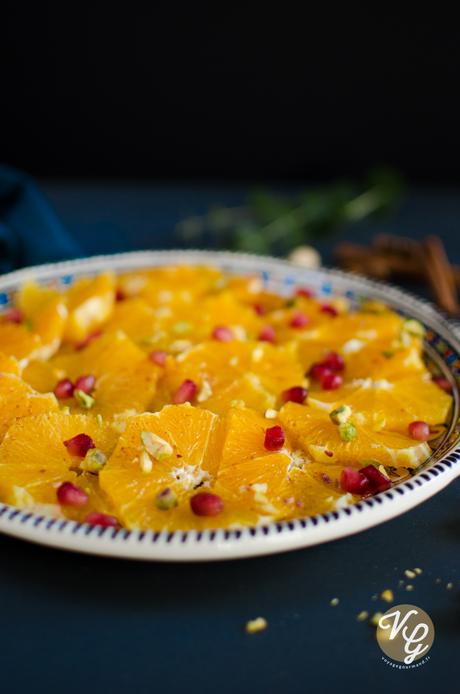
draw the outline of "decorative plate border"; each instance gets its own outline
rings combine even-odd
[[[454,383],[454,410],[451,427],[440,447],[426,465],[411,478],[380,494],[343,509],[302,519],[274,522],[261,526],[229,530],[157,532],[106,528],[41,516],[0,503],[0,532],[49,546],[95,554],[137,559],[181,561],[221,560],[275,553],[318,544],[362,531],[401,514],[435,494],[460,475],[459,395],[460,391],[460,328],[446,319],[431,303],[390,285],[333,269],[306,270],[273,258],[223,252],[174,251],[144,251],[83,259],[27,268],[0,277],[0,305],[7,305],[13,292],[21,283],[31,278],[44,283],[70,284],[74,277],[110,269],[119,272],[169,264],[212,264],[232,273],[257,274],[266,285],[288,295],[296,284],[307,284],[323,296],[342,295],[355,303],[365,296],[384,300],[400,312],[420,320],[426,327],[429,354],[441,372]]]

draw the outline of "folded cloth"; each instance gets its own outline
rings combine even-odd
[[[20,267],[76,257],[83,255],[83,251],[61,223],[49,203],[29,176],[10,167],[0,165],[0,274]]]

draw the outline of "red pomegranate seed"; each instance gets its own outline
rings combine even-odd
[[[233,340],[234,336],[233,331],[229,327],[225,326],[216,326],[212,333],[212,338],[218,341],[229,342]]]
[[[98,512],[92,512],[87,515],[85,519],[85,523],[92,525],[97,525],[105,527],[120,527],[117,518],[113,516]]]
[[[296,312],[292,317],[290,321],[290,327],[297,329],[306,327],[309,323],[309,319],[307,315],[301,312]]]
[[[315,295],[314,291],[307,287],[300,287],[296,290],[295,294],[297,297],[309,299],[313,298]]]
[[[74,392],[74,386],[70,379],[65,378],[59,381],[54,388],[54,392],[55,396],[59,399],[64,399],[72,397]]]
[[[95,385],[95,377],[91,374],[87,374],[89,375],[84,375],[79,377],[75,383],[75,389],[80,390],[87,394],[91,394],[94,389]]]
[[[414,421],[409,424],[408,430],[410,437],[416,440],[423,441],[427,441],[430,435],[430,427],[426,422],[422,421]]]
[[[261,304],[257,304],[257,303],[253,305],[253,308],[256,314],[260,316],[260,315],[264,315],[266,312],[266,308]]]
[[[206,492],[200,492],[191,497],[190,502],[191,509],[195,515],[202,516],[215,516],[222,512],[224,507],[224,503],[220,496]]]
[[[115,294],[115,300],[116,302],[120,302],[126,299],[126,295],[122,289],[121,288],[117,288]]]
[[[342,470],[340,481],[342,489],[348,493],[362,495],[366,494],[370,492],[370,484],[366,475],[352,467],[347,467]]]
[[[313,379],[320,381],[328,374],[332,373],[331,369],[325,366],[321,363],[314,363],[311,367],[308,373]]]
[[[432,381],[439,387],[443,390],[448,393],[452,392],[452,385],[449,380],[443,377],[433,377]]]
[[[330,315],[331,317],[335,317],[339,314],[336,308],[330,304],[322,304],[320,308],[320,312],[323,313]]]
[[[276,336],[275,329],[270,325],[265,325],[261,330],[258,336],[258,340],[260,341],[275,342],[276,340]]]
[[[174,404],[181,404],[187,402],[191,402],[196,395],[197,391],[197,386],[195,382],[189,379],[185,379],[176,392],[173,398]]]
[[[91,437],[84,433],[82,433],[77,435],[70,439],[63,442],[67,449],[70,454],[76,456],[81,457],[85,457],[88,451],[96,447]]]
[[[285,403],[289,401],[301,404],[304,402],[307,397],[308,393],[307,389],[300,386],[295,386],[283,391],[280,396],[281,401]]]
[[[1,316],[1,321],[4,322],[15,323],[19,324],[23,322],[25,317],[22,310],[16,307],[11,307],[6,310]]]
[[[343,383],[342,377],[338,374],[328,370],[328,373],[324,374],[321,380],[321,386],[323,390],[333,390],[337,389],[341,387]]]
[[[370,489],[368,490],[372,493],[377,493],[385,491],[391,487],[391,482],[388,477],[381,473],[373,464],[367,466],[360,469],[359,472],[365,476],[368,481]]]
[[[152,351],[149,355],[149,359],[154,363],[160,366],[165,366],[168,354],[164,351]]]
[[[266,450],[275,451],[280,450],[283,446],[285,442],[285,435],[283,430],[281,426],[277,425],[270,428],[265,431],[264,446]]]
[[[98,330],[91,333],[83,340],[79,342],[75,345],[75,350],[79,351],[90,345],[93,341],[97,339],[102,335],[103,331],[102,330]]]
[[[334,371],[341,371],[345,369],[345,364],[344,360],[342,356],[335,352],[329,352],[324,358],[321,362],[321,366],[322,365]]]
[[[88,496],[84,490],[70,482],[64,482],[57,488],[57,497],[59,504],[77,507],[85,506],[88,501]]]

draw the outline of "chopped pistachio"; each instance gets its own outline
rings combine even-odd
[[[145,450],[157,460],[161,462],[161,461],[171,457],[173,453],[173,448],[167,441],[152,433],[153,432],[143,431],[140,436],[141,436],[142,445],[144,446]]]
[[[346,442],[349,442],[353,440],[357,437],[357,432],[356,428],[352,422],[347,421],[347,422],[338,425],[338,431],[341,439]]]
[[[414,571],[417,575],[421,575],[423,572],[421,568],[416,567],[415,569],[414,567]]]
[[[85,409],[90,409],[94,406],[95,402],[95,398],[90,395],[79,389],[74,390],[74,396],[79,405]]]
[[[186,321],[178,321],[178,322],[174,324],[173,329],[176,334],[183,334],[187,332],[191,329],[191,325],[190,322]]]
[[[381,599],[389,603],[393,601],[394,597],[393,591],[390,589],[385,589],[381,594]]]
[[[350,417],[352,412],[351,408],[347,405],[340,405],[331,412],[329,416],[331,420],[334,424],[345,424]]]
[[[99,426],[102,426],[103,424],[103,418],[101,414],[99,412],[96,416],[96,420]]]
[[[416,573],[413,571],[409,569],[408,569],[404,571],[404,575],[408,578],[410,579],[414,579],[416,577]]]
[[[413,591],[414,587],[412,584],[408,584],[407,586],[406,584],[406,591]]]
[[[150,473],[152,471],[153,467],[153,463],[151,458],[145,449],[140,453],[139,460],[139,464],[142,471],[142,472],[146,473]]]
[[[356,617],[357,621],[362,622],[367,620],[369,616],[369,614],[366,610],[362,610]]]
[[[394,350],[387,349],[382,351],[382,354],[385,358],[389,359],[393,357],[394,357],[395,353]]]
[[[453,584],[452,582],[448,582],[446,585],[446,589],[449,590],[451,590],[453,588]]]
[[[278,415],[278,413],[276,409],[267,409],[264,414],[265,418],[270,419],[276,419]]]
[[[266,619],[262,617],[257,617],[256,619],[250,620],[246,623],[245,629],[248,634],[253,634],[264,630],[267,628],[268,624]]]
[[[425,329],[423,325],[418,321],[414,319],[408,319],[404,321],[403,330],[410,335],[415,337],[419,337],[423,338],[425,335]]]
[[[94,473],[99,473],[107,462],[107,458],[103,452],[97,448],[93,448],[88,451],[85,457],[79,466],[81,470]]]
[[[163,490],[156,495],[155,500],[155,504],[158,509],[163,510],[168,510],[177,506],[178,504],[178,500],[177,496],[173,490],[168,487]]]
[[[335,598],[332,598],[330,602],[330,605],[334,607],[338,605],[339,604],[339,600],[336,596]]]

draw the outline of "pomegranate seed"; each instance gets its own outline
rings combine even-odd
[[[218,341],[225,342],[229,342],[233,340],[234,336],[233,331],[229,327],[225,326],[216,326],[212,333],[212,338]]]
[[[452,392],[452,385],[449,380],[443,377],[433,377],[432,381],[439,387],[443,390],[448,393]]]
[[[366,475],[352,467],[347,467],[342,470],[340,481],[341,487],[347,493],[362,495],[366,494],[370,492],[370,484]]]
[[[323,390],[333,390],[337,389],[341,387],[343,383],[343,378],[338,374],[328,370],[328,373],[325,373],[321,381],[321,386]]]
[[[257,304],[257,303],[253,305],[253,308],[256,314],[260,316],[260,315],[264,315],[266,312],[266,308],[261,304]]]
[[[75,347],[76,350],[79,351],[90,345],[93,341],[97,339],[102,335],[103,331],[102,330],[98,330],[91,333],[84,339],[76,344]]]
[[[308,375],[314,379],[320,381],[328,374],[332,373],[331,369],[325,366],[321,363],[314,363],[309,370]]]
[[[276,338],[276,336],[275,329],[270,325],[265,325],[261,330],[258,336],[258,340],[260,341],[275,342]]]
[[[74,386],[71,381],[71,380],[66,378],[59,381],[56,385],[54,389],[54,394],[58,399],[62,399],[71,398],[74,392]]]
[[[280,450],[283,446],[285,442],[285,435],[283,430],[281,426],[277,425],[270,428],[265,431],[264,446],[266,450],[275,451]]]
[[[70,454],[76,456],[84,458],[89,450],[96,447],[93,441],[89,435],[82,433],[77,435],[70,439],[63,442],[67,449]]]
[[[385,491],[391,487],[391,482],[388,477],[381,473],[374,465],[371,464],[367,466],[360,469],[359,472],[365,476],[369,483],[370,491],[372,493],[376,493],[380,492]]]
[[[335,352],[329,352],[324,358],[321,362],[321,366],[322,365],[334,371],[341,371],[345,369],[345,364],[344,360],[342,356]]]
[[[309,319],[307,315],[301,312],[296,312],[292,317],[290,321],[290,327],[295,329],[302,328],[306,327],[309,323]]]
[[[122,289],[121,288],[117,288],[115,294],[115,300],[116,302],[120,302],[126,299],[126,295]]]
[[[64,482],[57,488],[57,497],[58,501],[61,505],[65,505],[79,507],[86,505],[88,501],[88,496],[84,490],[70,482]]]
[[[187,402],[191,402],[196,395],[197,391],[197,386],[195,382],[189,379],[185,379],[176,392],[173,398],[173,402],[176,404],[181,404]]]
[[[300,287],[296,290],[295,295],[298,297],[303,298],[310,299],[314,297],[314,291],[309,288],[305,287]]]
[[[422,421],[414,421],[409,424],[408,430],[410,437],[416,440],[423,441],[427,441],[430,435],[430,427],[426,422]]]
[[[215,516],[222,512],[224,507],[224,503],[220,496],[206,492],[200,492],[191,497],[190,502],[191,509],[195,515],[202,516]]]
[[[304,402],[308,395],[308,391],[304,388],[300,386],[295,386],[283,391],[280,396],[281,401],[285,403],[289,401],[301,404]]]
[[[87,394],[91,394],[94,389],[95,385],[95,377],[91,374],[87,374],[89,375],[80,376],[77,380],[75,384],[75,389],[80,390]]]
[[[85,523],[92,525],[97,525],[105,527],[120,527],[117,518],[113,516],[98,512],[92,512],[87,515],[85,519]]]
[[[11,307],[6,310],[1,316],[2,323],[3,322],[15,323],[19,324],[23,322],[25,317],[23,311],[16,307]]]
[[[152,351],[149,355],[149,359],[154,363],[160,366],[165,366],[168,354],[164,351]]]
[[[322,304],[320,308],[320,312],[326,314],[331,315],[329,316],[334,317],[338,316],[338,312],[336,308],[330,304]]]

